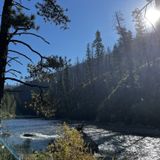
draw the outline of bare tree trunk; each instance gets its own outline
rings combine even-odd
[[[8,39],[10,24],[10,13],[13,1],[14,0],[5,0],[4,3],[2,14],[1,20],[0,37],[0,103],[1,103],[3,96],[4,91],[5,75],[5,71],[7,62],[8,46]]]

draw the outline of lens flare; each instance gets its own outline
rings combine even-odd
[[[148,9],[146,12],[145,19],[146,17],[146,22],[148,26],[155,25],[156,25],[156,24],[160,19],[160,11],[154,8],[150,8],[152,9]]]

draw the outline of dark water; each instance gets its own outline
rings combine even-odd
[[[136,160],[136,159],[141,160],[160,160],[160,138],[142,137],[140,136],[122,135],[119,133],[108,131],[97,127],[92,125],[85,126],[85,132],[95,140],[98,145],[100,150],[102,154],[111,156],[113,155],[119,160],[123,159]],[[10,135],[4,137],[0,136],[10,148],[16,152],[19,157],[23,157],[23,155],[31,152],[35,150],[44,150],[47,146],[50,141],[60,135],[60,126],[62,126],[61,121],[50,120],[30,119],[17,119],[15,120],[9,120],[3,121],[3,130],[4,130],[10,133]],[[27,138],[23,137],[23,133],[31,133],[35,135],[35,137]]]

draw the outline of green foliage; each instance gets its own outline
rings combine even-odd
[[[95,35],[95,39],[92,44],[93,49],[95,49],[95,55],[97,58],[103,56],[105,51],[104,49],[104,45],[103,45],[100,31],[97,31]]]
[[[38,115],[41,115],[45,117],[52,117],[57,109],[56,107],[60,105],[61,104],[65,104],[67,110],[67,105],[69,106],[68,98],[68,94],[70,90],[70,82],[69,75],[70,61],[66,57],[63,59],[60,57],[49,57],[43,61],[39,61],[37,65],[29,65],[28,67],[28,71],[30,75],[29,77],[33,80],[37,80],[45,85],[46,85],[50,86],[46,89],[41,89],[37,91],[32,91],[31,96],[32,98],[29,103],[26,103],[26,107],[28,106],[34,110]],[[58,87],[58,90],[59,88],[61,93],[60,95],[56,87],[52,83],[56,83]],[[54,91],[52,87],[56,89]],[[57,71],[57,73],[54,72]]]
[[[36,153],[32,155],[28,155],[23,159],[26,160],[51,160],[51,156],[48,152],[42,153],[37,153],[39,152]]]
[[[93,54],[90,47],[90,46],[89,42],[87,45],[86,56],[86,77],[87,81],[88,81],[92,80],[93,76],[93,67],[92,69],[93,65]]]
[[[53,74],[55,71],[56,70],[63,67],[64,65],[64,59],[60,58],[62,57],[55,56],[51,56],[46,58],[45,58],[39,62],[38,63],[37,65],[29,64],[28,65],[29,78],[33,80],[38,80],[42,82],[45,81],[49,81],[53,75]]]
[[[40,28],[37,25],[36,27],[35,20],[35,15],[31,14],[32,15],[28,15],[22,11],[24,10],[19,6],[18,7],[16,6],[11,9],[10,22],[10,27],[16,29],[21,28],[19,27],[23,28],[23,27],[27,29],[25,30],[30,29],[36,29],[36,30]]]
[[[44,153],[37,153],[33,155],[30,155],[32,156],[25,159],[26,160],[51,160],[49,159],[58,160],[96,160],[96,158],[94,158],[92,154],[87,152],[88,149],[87,149],[84,141],[80,133],[75,129],[69,127],[68,125],[64,124],[63,126],[62,133],[63,133],[62,137],[57,138],[54,143],[48,146],[48,151]]]
[[[95,158],[91,154],[87,152],[87,148],[85,147],[85,143],[83,139],[78,131],[72,128],[70,128],[65,124],[64,123],[63,130],[63,136],[59,138],[56,139],[54,144],[49,146],[49,152],[52,154],[53,158],[53,159],[60,160],[95,160]]]
[[[64,29],[68,28],[67,27],[67,23],[71,21],[69,20],[68,16],[66,16],[64,12],[68,10],[67,9],[65,10],[59,5],[57,4],[56,0],[43,0],[43,2],[38,2],[36,5],[36,7],[38,10],[37,14],[43,17],[46,22],[49,21],[49,22],[53,22],[57,25],[59,25]]]
[[[35,6],[37,10],[37,15],[42,16],[46,23],[47,22],[52,22],[56,24],[57,25],[59,25],[66,30],[68,22],[70,22],[69,17],[65,15],[65,11],[67,11],[68,10],[64,10],[60,5],[59,6],[55,0],[44,0],[41,2],[36,2],[36,4]],[[34,14],[27,15],[27,13],[23,11],[26,10],[30,10],[30,9],[24,6],[22,2],[18,3],[14,2],[11,8],[11,10],[10,20],[10,27],[12,27],[15,29],[21,28],[25,30],[32,29],[39,29],[39,25],[38,27],[35,23],[35,19],[36,15]]]
[[[54,109],[53,102],[54,100],[49,98],[48,94],[46,93],[40,93],[32,92],[32,97],[31,102],[28,103],[30,104],[26,104],[26,108],[29,107],[33,109],[37,114],[37,115],[41,115],[45,117],[49,117],[48,118],[53,116],[55,112],[55,107]]]

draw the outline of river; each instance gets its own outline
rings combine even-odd
[[[160,138],[147,137],[128,135],[124,135],[120,133],[116,132],[109,131],[98,127],[94,125],[87,125],[84,129],[85,133],[87,133],[99,146],[100,151],[103,155],[114,156],[119,160],[125,159],[134,160],[156,160],[160,159]],[[4,131],[11,134],[1,137],[8,146],[21,158],[24,154],[28,154],[36,150],[44,150],[47,146],[50,141],[60,135],[60,127],[62,126],[62,122],[57,120],[51,120],[31,119],[14,119],[10,120],[4,120],[2,124]],[[36,136],[28,138],[22,136],[25,134],[32,134]]]

